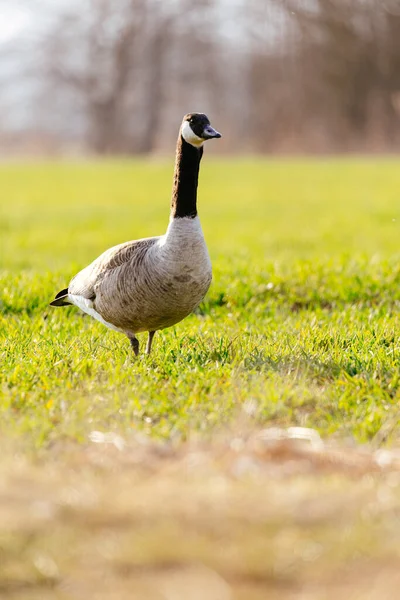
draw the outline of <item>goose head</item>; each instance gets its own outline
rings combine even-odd
[[[206,140],[214,138],[221,138],[221,134],[212,127],[208,118],[204,113],[189,113],[184,116],[181,127],[181,134],[183,139],[188,143],[195,147],[200,148]]]

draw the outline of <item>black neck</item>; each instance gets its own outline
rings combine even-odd
[[[200,162],[203,152],[203,147],[197,148],[188,143],[179,134],[176,151],[176,157],[173,187],[171,205],[171,218],[177,218],[188,217],[193,218],[197,216],[197,191]]]

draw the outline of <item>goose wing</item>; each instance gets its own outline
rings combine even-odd
[[[80,296],[89,300],[94,300],[96,295],[96,289],[106,277],[117,270],[120,270],[128,264],[136,264],[139,268],[141,260],[147,252],[160,238],[158,237],[151,237],[124,243],[113,247],[107,250],[80,272],[72,279],[68,288],[68,293],[73,295]]]

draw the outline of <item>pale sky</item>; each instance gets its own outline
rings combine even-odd
[[[5,42],[20,34],[28,25],[32,17],[31,13],[21,7],[4,3],[0,3],[0,41]]]

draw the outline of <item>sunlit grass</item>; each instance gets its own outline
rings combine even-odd
[[[199,311],[175,327],[156,334],[153,355],[134,360],[126,338],[81,315],[75,308],[53,309],[47,305],[57,291],[67,285],[71,276],[106,248],[123,241],[164,232],[168,219],[172,163],[160,161],[128,161],[96,163],[4,165],[0,168],[1,210],[1,395],[0,417],[4,426],[17,434],[24,432],[36,446],[65,437],[83,440],[92,429],[109,429],[123,434],[140,430],[158,438],[180,440],[200,433],[205,436],[235,419],[249,400],[256,424],[304,425],[317,428],[321,433],[384,441],[398,438],[400,386],[399,304],[400,300],[399,203],[400,171],[396,160],[218,160],[203,157],[198,206],[214,269],[214,283]]]
[[[193,600],[323,600],[396,598],[400,560],[398,536],[399,469],[400,332],[399,171],[397,160],[213,160],[205,155],[201,175],[199,208],[214,267],[214,284],[197,312],[175,327],[156,334],[152,356],[134,359],[127,339],[71,308],[54,309],[47,304],[75,273],[106,248],[129,239],[162,233],[167,223],[173,164],[161,161],[128,161],[95,163],[4,165],[0,167],[0,340],[1,381],[0,496],[0,596],[6,600],[100,599]],[[286,427],[295,425],[317,428],[327,443],[285,439]],[[394,444],[394,451],[379,449]]]

